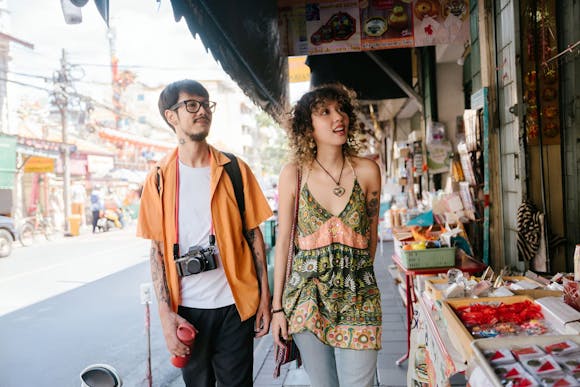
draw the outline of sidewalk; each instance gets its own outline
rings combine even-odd
[[[405,362],[399,367],[395,363],[406,351],[407,344],[406,339],[405,309],[395,283],[387,268],[392,265],[391,256],[393,252],[393,242],[385,242],[378,246],[375,264],[375,269],[378,285],[381,291],[383,319],[382,347],[378,357],[378,386],[398,387],[406,386],[407,362]],[[274,359],[273,342],[270,334],[259,341],[254,350],[254,387],[275,387],[286,386],[303,387],[310,386],[309,378],[303,368],[297,369],[294,363],[282,367],[280,378],[273,379]],[[166,387],[173,387],[184,386],[180,375]]]

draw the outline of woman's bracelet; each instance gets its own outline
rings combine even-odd
[[[284,312],[284,309],[282,308],[278,309],[274,309],[270,312],[273,314],[277,313]]]

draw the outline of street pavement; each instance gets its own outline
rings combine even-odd
[[[375,269],[378,285],[381,291],[383,322],[382,348],[379,353],[378,360],[378,372],[376,385],[380,386],[399,387],[406,386],[407,362],[397,367],[396,362],[406,351],[407,346],[406,337],[406,312],[399,293],[398,287],[390,273],[389,269],[393,264],[391,258],[393,251],[393,242],[385,242],[378,247],[375,263]],[[274,361],[274,350],[272,336],[269,334],[257,342],[254,352],[254,387],[272,387],[291,386],[295,387],[310,386],[310,382],[306,373],[303,368],[297,368],[295,363],[282,366],[280,378],[273,379]],[[165,387],[180,387],[184,386],[180,375]]]
[[[134,237],[134,225],[126,229],[100,234],[93,234],[84,229],[80,236],[69,238],[61,237],[49,242],[41,240],[28,248],[16,247],[11,257],[0,260],[0,295],[11,295],[0,299],[0,343],[0,358],[3,364],[0,374],[0,386],[19,387],[24,380],[33,381],[44,373],[44,382],[29,384],[43,386],[68,386],[81,369],[92,362],[104,362],[115,365],[121,373],[124,385],[134,387],[146,386],[143,350],[143,305],[139,305],[138,294],[139,284],[149,282],[148,242]],[[383,318],[383,349],[379,352],[377,384],[381,386],[406,386],[406,362],[400,368],[394,363],[406,350],[405,312],[397,286],[389,272],[393,250],[392,241],[379,244],[375,266],[378,284],[382,294]],[[280,378],[273,379],[274,357],[272,337],[268,335],[254,342],[254,385],[258,387],[287,386],[310,386],[308,376],[302,368],[297,369],[294,364],[283,366]],[[151,308],[151,338],[153,386],[168,387],[183,386],[179,370],[170,365],[157,314],[157,307],[154,299]],[[32,367],[27,374],[20,373],[28,368],[27,360]],[[88,339],[81,338],[86,335],[85,327],[90,327]],[[8,375],[19,375],[17,380]],[[78,310],[85,310],[80,316]]]

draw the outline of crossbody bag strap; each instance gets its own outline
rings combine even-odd
[[[299,202],[299,197],[301,185],[301,172],[300,168],[297,168],[297,183],[296,187],[293,220],[292,226],[290,234],[290,239],[288,255],[286,271],[286,282],[288,281],[291,272],[293,259],[295,251],[295,238],[297,226],[297,221]]]

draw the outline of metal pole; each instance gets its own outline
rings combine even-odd
[[[147,368],[146,375],[149,387],[152,387],[152,381],[151,358],[151,345],[150,322],[150,305],[151,304],[147,303],[145,304],[146,308],[146,322],[147,344]]]
[[[418,93],[408,84],[405,81],[390,65],[379,57],[372,51],[365,51],[365,54],[371,59],[400,87],[417,106],[421,112],[423,109],[423,100],[420,94]]]
[[[64,213],[65,217],[64,222],[64,229],[65,233],[68,233],[70,229],[69,220],[71,214],[70,205],[70,171],[69,166],[70,162],[69,157],[70,150],[68,144],[67,116],[68,110],[68,97],[66,93],[66,87],[68,83],[67,72],[67,63],[65,50],[62,49],[60,80],[60,86],[62,94],[59,105],[59,108],[61,116],[62,138],[62,145],[63,175],[63,195]]]

